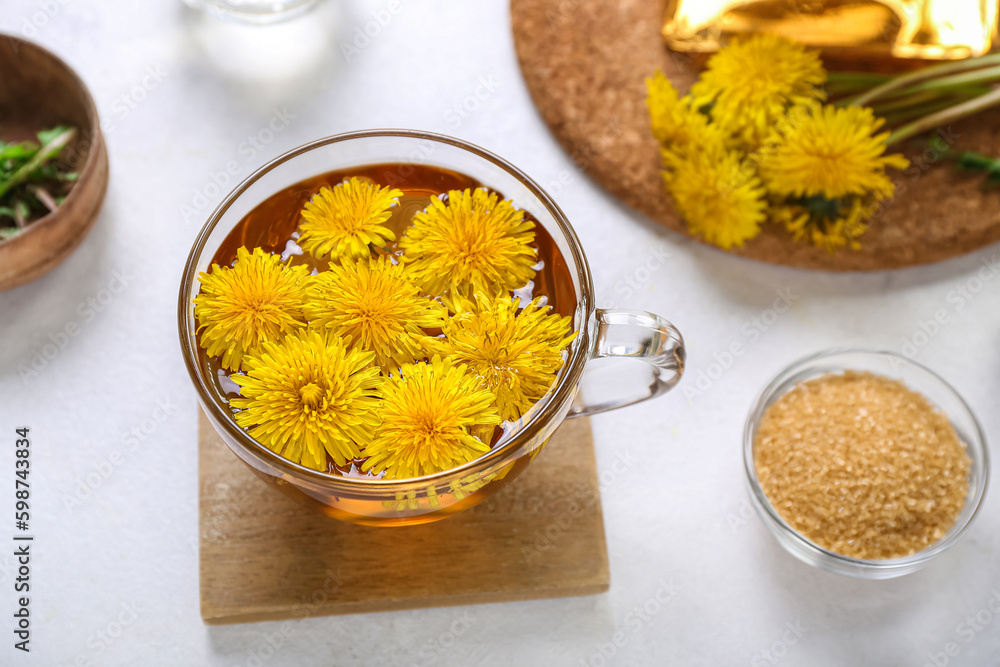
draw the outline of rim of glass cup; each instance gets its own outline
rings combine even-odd
[[[979,422],[971,408],[958,392],[943,378],[925,365],[891,351],[850,347],[828,349],[799,359],[782,369],[759,394],[748,415],[743,434],[744,467],[748,484],[758,506],[763,509],[767,520],[793,542],[802,553],[812,556],[810,564],[823,568],[823,560],[833,564],[835,572],[863,576],[868,573],[889,575],[898,570],[900,575],[913,571],[957,543],[965,534],[981,508],[989,484],[990,460],[985,435]],[[954,398],[971,423],[973,431],[968,434],[970,442],[964,442],[967,449],[976,451],[982,462],[977,468],[982,477],[982,483],[970,491],[962,510],[973,507],[961,524],[956,523],[941,540],[912,555],[892,559],[872,560],[855,558],[826,549],[808,539],[786,522],[772,505],[760,485],[754,463],[754,443],[757,427],[766,408],[797,383],[815,376],[808,367],[823,359],[846,354],[867,355],[899,360],[923,372]],[[851,369],[839,366],[827,368],[825,373]]]
[[[269,9],[256,11],[243,9],[225,0],[182,0],[191,8],[214,18],[235,23],[254,25],[266,25],[280,23],[302,15],[316,7],[323,0],[292,0],[287,2],[279,10]]]
[[[473,144],[448,136],[429,132],[398,129],[376,129],[337,134],[306,143],[271,160],[251,174],[230,192],[212,213],[196,238],[185,264],[178,301],[178,324],[181,347],[186,367],[203,405],[209,407],[215,424],[221,424],[229,436],[282,472],[324,485],[343,486],[356,489],[376,487],[388,489],[433,483],[498,462],[533,438],[553,418],[558,416],[559,408],[581,379],[592,345],[591,326],[594,312],[592,276],[579,239],[562,210],[538,184],[519,169],[500,157]],[[469,152],[497,166],[524,185],[552,217],[559,230],[566,238],[580,285],[575,312],[579,320],[577,337],[571,345],[570,353],[549,390],[531,409],[531,415],[511,438],[484,455],[457,467],[429,475],[395,480],[345,477],[311,469],[284,458],[257,441],[235,423],[230,409],[218,400],[201,372],[191,300],[197,280],[198,264],[210,236],[225,214],[241,195],[262,177],[277,167],[312,150],[352,140],[393,137],[438,142]]]

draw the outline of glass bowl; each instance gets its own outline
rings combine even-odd
[[[868,579],[886,579],[914,572],[951,547],[963,537],[980,507],[987,487],[989,474],[989,455],[982,429],[968,405],[952,387],[935,373],[922,365],[892,352],[845,348],[826,351],[799,360],[780,372],[765,388],[751,409],[745,426],[743,447],[745,471],[751,497],[764,523],[785,549],[800,560],[830,572]],[[868,560],[850,557],[820,547],[799,533],[786,522],[768,500],[758,480],[754,460],[756,437],[761,419],[768,407],[797,384],[831,372],[836,373],[848,370],[864,371],[898,380],[914,391],[919,392],[946,414],[966,447],[971,463],[968,494],[965,504],[954,525],[941,540],[912,555],[894,559]]]
[[[509,483],[534,460],[563,419],[610,410],[658,396],[675,386],[683,371],[685,355],[681,334],[662,317],[641,311],[595,308],[590,270],[576,233],[554,201],[524,173],[495,155],[452,137],[404,130],[371,130],[324,138],[294,149],[265,165],[233,190],[213,213],[195,241],[183,273],[178,304],[178,322],[182,354],[204,412],[222,439],[260,478],[286,494],[334,518],[365,525],[387,526],[417,524],[437,520],[475,505]],[[573,327],[579,332],[549,391],[522,418],[516,429],[480,458],[453,469],[417,478],[396,480],[346,477],[313,470],[280,457],[237,425],[225,398],[218,390],[198,345],[193,299],[199,290],[198,273],[207,270],[213,256],[239,221],[256,206],[279,191],[318,174],[365,166],[379,166],[386,182],[405,180],[419,164],[460,172],[513,200],[515,206],[529,212],[554,240],[567,266],[575,296]],[[613,357],[624,361],[587,377],[589,360]]]

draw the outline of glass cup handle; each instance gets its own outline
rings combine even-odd
[[[592,359],[607,358],[627,358],[640,360],[648,364],[651,375],[649,383],[640,393],[626,392],[624,396],[610,398],[587,404],[579,393],[567,416],[572,417],[595,414],[630,405],[661,395],[675,386],[683,373],[686,355],[682,336],[670,322],[650,312],[620,309],[597,309],[594,318],[594,353]],[[581,390],[597,379],[597,373],[588,368],[581,382]],[[608,367],[605,371],[622,371]]]

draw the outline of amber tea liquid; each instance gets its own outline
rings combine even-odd
[[[227,236],[212,259],[212,263],[231,267],[241,246],[250,250],[259,247],[266,251],[283,255],[292,265],[305,265],[318,271],[326,270],[329,260],[318,260],[298,249],[293,236],[300,222],[302,208],[323,187],[333,187],[350,177],[366,177],[382,186],[392,186],[404,192],[386,224],[397,240],[386,248],[390,254],[400,254],[397,245],[414,215],[429,206],[432,196],[444,194],[450,190],[474,189],[483,186],[478,181],[462,174],[437,167],[390,163],[373,165],[328,172],[294,184],[272,195],[247,214]],[[533,282],[518,291],[522,304],[544,294],[553,312],[563,316],[572,316],[578,302],[569,268],[551,235],[526,211],[525,218],[533,221],[538,261]],[[218,359],[209,357],[199,345],[199,354],[208,376],[214,378],[219,395],[228,400],[239,396],[237,385],[229,379],[229,372],[220,367]],[[361,459],[339,467],[328,457],[328,472],[353,477],[372,477],[360,471]],[[502,432],[498,427],[493,444],[499,439]]]

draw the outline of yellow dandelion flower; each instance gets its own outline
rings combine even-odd
[[[306,204],[301,214],[302,220],[298,228],[300,235],[297,242],[302,249],[315,257],[337,260],[343,257],[359,258],[371,255],[369,246],[382,247],[394,239],[396,235],[383,224],[391,217],[390,208],[404,194],[400,190],[387,187],[381,188],[370,180],[359,178],[349,178],[333,188],[324,187]]]
[[[760,225],[766,218],[765,193],[752,165],[737,152],[707,146],[705,151],[695,151],[671,161],[673,175],[665,174],[668,189],[674,200],[676,209],[685,220],[692,234],[704,236],[705,240],[724,249],[742,245],[760,233]]]
[[[480,294],[469,312],[463,312],[450,319],[443,328],[445,338],[435,339],[433,350],[456,363],[467,365],[470,373],[478,378],[481,386],[495,394],[501,421],[516,421],[547,392],[563,362],[562,352],[577,335],[571,331],[571,318],[548,313],[549,307],[540,305],[540,297],[519,310],[519,299],[505,295],[490,297]]]
[[[650,114],[653,134],[666,152],[682,152],[691,148],[695,149],[707,143],[725,144],[725,134],[719,125],[709,122],[708,116],[693,108],[690,97],[680,97],[670,80],[659,70],[651,77],[646,80],[648,93],[647,104]]]
[[[469,298],[476,293],[499,294],[525,285],[535,276],[536,250],[531,244],[534,239],[534,222],[524,219],[524,212],[513,207],[511,201],[499,201],[499,196],[484,189],[447,192],[446,202],[438,197],[432,197],[430,207],[414,216],[413,223],[400,241],[404,260],[413,279],[419,283],[427,294],[439,295],[444,303],[453,309],[458,298]]]
[[[307,281],[306,298],[303,311],[311,326],[328,330],[339,336],[349,336],[357,348],[374,351],[377,364],[384,368],[392,368],[424,358],[424,347],[428,337],[422,329],[440,328],[444,323],[447,312],[441,304],[423,294],[418,286],[410,281],[403,266],[394,263],[387,257],[361,259],[339,265],[331,264],[330,269],[313,276]]]
[[[360,456],[361,449],[371,441],[377,426],[378,388],[384,380],[372,365],[374,353],[351,349],[347,340],[329,337],[313,330],[301,330],[278,343],[265,343],[261,352],[249,358],[249,372],[245,375],[233,375],[232,379],[241,387],[242,398],[232,399],[231,406],[240,410],[235,415],[235,421],[259,442],[289,460],[315,470],[326,471],[328,454],[339,466]]]
[[[280,256],[267,253],[257,247],[252,253],[241,247],[232,268],[212,264],[211,271],[198,274],[202,289],[194,300],[202,346],[210,357],[221,356],[222,367],[231,370],[246,369],[246,355],[256,352],[262,343],[277,340],[305,324],[301,309],[305,280],[309,272],[305,266],[290,266],[281,262]]]
[[[867,230],[867,219],[871,217],[874,206],[866,206],[857,196],[841,200],[827,200],[820,198],[814,198],[802,204],[782,204],[772,208],[772,217],[775,221],[783,224],[796,241],[804,241],[818,247],[823,248],[832,253],[845,246],[855,249],[861,248],[857,238]]]
[[[691,89],[694,109],[708,108],[713,121],[742,139],[748,147],[756,147],[766,138],[770,128],[794,105],[825,99],[824,86],[826,74],[818,53],[788,39],[773,34],[759,34],[746,39],[737,39],[709,59],[706,69]]]
[[[832,199],[848,195],[871,196],[881,199],[892,195],[894,187],[885,170],[889,167],[905,169],[909,162],[900,154],[885,155],[888,132],[876,133],[884,123],[884,119],[876,119],[870,108],[810,105],[796,108],[784,122],[777,124],[760,156],[759,169],[764,184],[772,194],[795,197],[821,196]]]
[[[415,477],[450,469],[473,460],[490,449],[489,445],[471,435],[471,429],[498,425],[500,419],[493,405],[496,396],[480,387],[478,378],[468,373],[466,367],[435,356],[430,363],[409,364],[402,367],[401,376],[388,379],[382,387],[383,399],[379,408],[380,426],[373,440],[365,446],[363,454],[369,458],[362,464],[362,471],[384,472],[386,479],[401,479]]]

